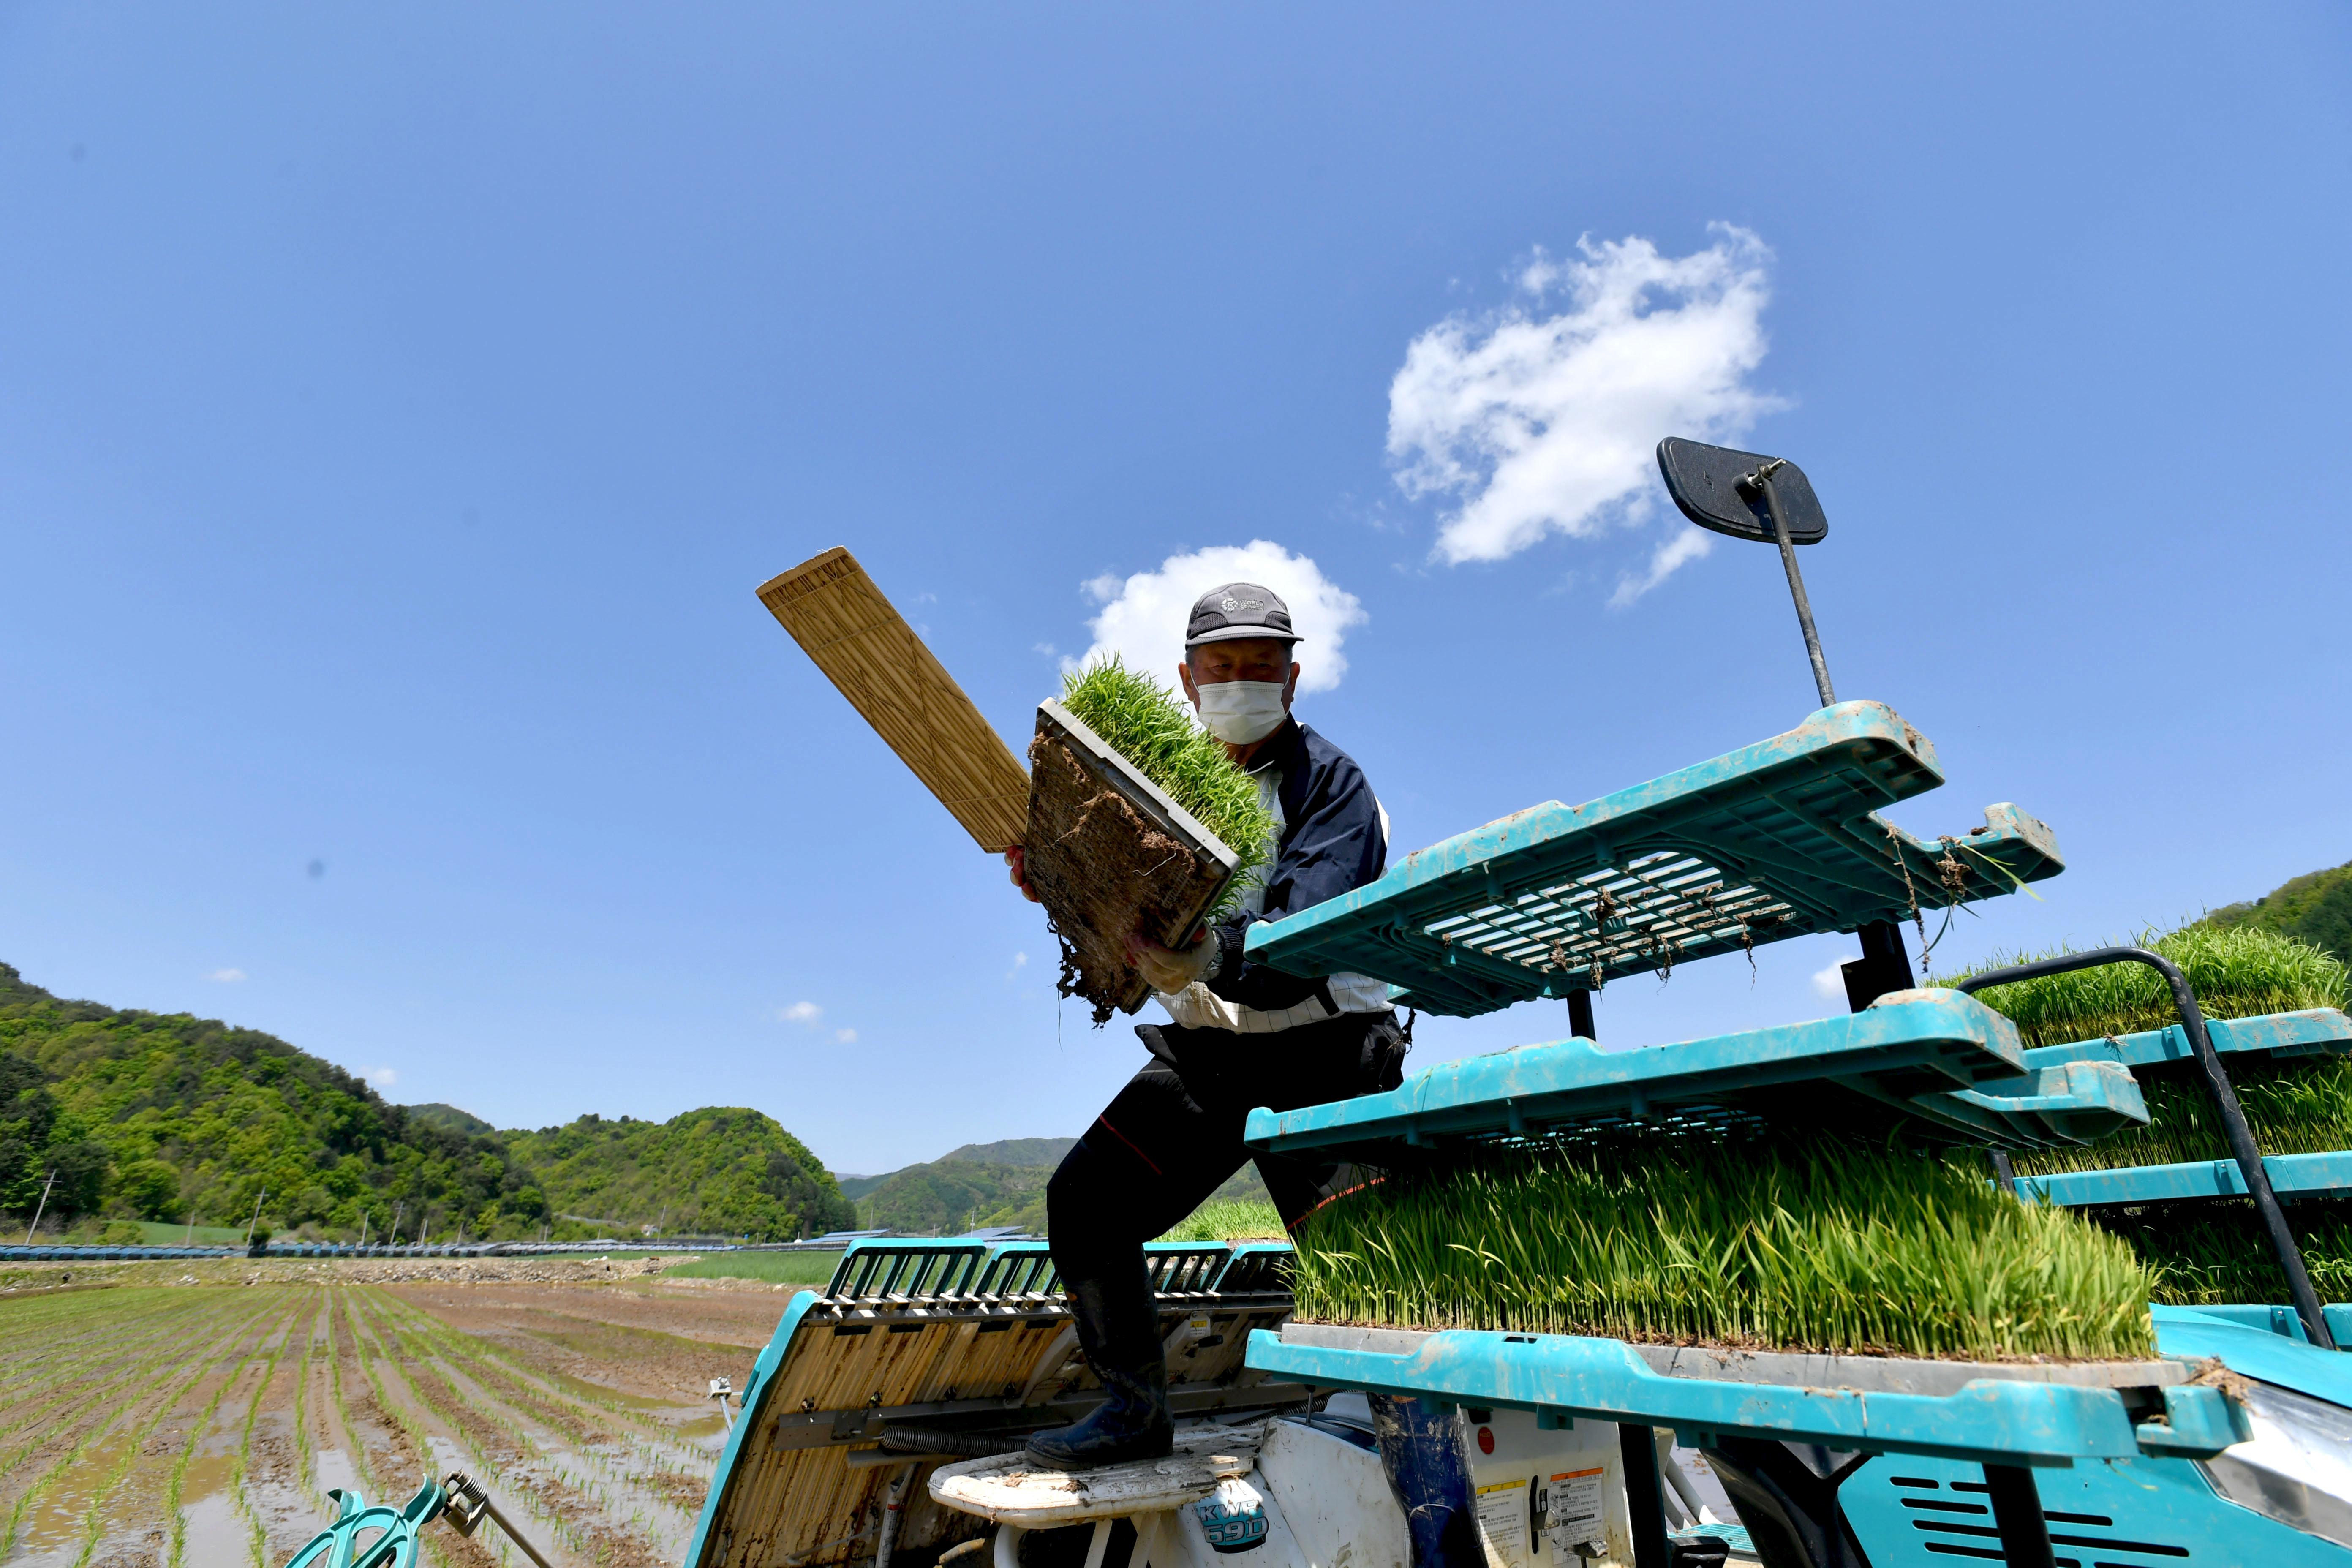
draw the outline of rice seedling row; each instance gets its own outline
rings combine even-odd
[[[268,1568],[268,1534],[251,1484],[255,1429],[265,1401],[276,1383],[281,1364],[291,1343],[299,1308],[299,1302],[289,1315],[286,1331],[276,1340],[256,1382],[238,1430],[236,1445],[232,1453],[226,1486],[234,1506],[247,1522],[248,1557],[254,1568]],[[307,1355],[308,1336],[306,1331],[303,1354]]]
[[[2137,941],[2180,967],[2207,1017],[2226,1018],[2347,1005],[2348,974],[2344,964],[2314,945],[2251,927],[2215,929],[2193,926],[2158,936],[2143,932]],[[2117,963],[1990,988],[1975,994],[1979,1001],[2012,1019],[2030,1047],[2168,1027],[2179,1019],[2162,977],[2140,963]],[[2059,952],[1990,958],[1978,973],[2062,955]],[[1963,974],[1930,982],[1945,985],[1968,977]]]
[[[1299,1316],[1313,1321],[1591,1334],[1640,1341],[1978,1359],[2128,1357],[2152,1352],[2148,1272],[2126,1245],[2071,1211],[2017,1205],[1974,1171],[1916,1154],[1812,1140],[1630,1139],[1517,1152],[1425,1178],[1389,1182],[1324,1208],[1302,1227],[1296,1278]]]
[[[596,1443],[607,1435],[632,1444],[646,1444],[674,1458],[681,1474],[697,1475],[706,1485],[712,1467],[709,1456],[677,1439],[666,1429],[619,1402],[591,1388],[560,1391],[498,1346],[463,1335],[386,1293],[388,1309],[396,1311],[439,1352],[461,1362],[478,1378],[494,1381],[507,1391],[506,1396],[579,1443]],[[581,1415],[603,1422],[603,1431],[580,1420]]]
[[[136,1418],[136,1413],[157,1395],[157,1372],[169,1356],[186,1353],[185,1335],[151,1347],[144,1355],[121,1365],[115,1376],[73,1388],[58,1407],[67,1413],[0,1458],[0,1477],[24,1477],[24,1484],[0,1527],[0,1559],[5,1559],[15,1547],[26,1516],[63,1475],[119,1426]],[[26,1471],[26,1465],[45,1447],[57,1449],[51,1459]]]
[[[211,1373],[213,1363],[224,1348],[241,1340],[249,1329],[277,1303],[263,1302],[209,1338],[188,1348],[184,1373],[161,1379],[143,1394],[121,1402],[116,1413],[83,1436],[68,1452],[44,1470],[17,1500],[5,1534],[0,1534],[0,1557],[13,1548],[28,1512],[84,1460],[92,1458],[101,1438],[121,1447],[120,1458],[97,1479],[79,1525],[81,1542],[75,1563],[78,1568],[92,1556],[104,1528],[107,1503],[141,1456],[141,1446],[189,1391]]]
[[[46,1367],[36,1365],[20,1384],[0,1393],[11,1413],[0,1426],[0,1473],[5,1473],[15,1458],[4,1445],[28,1426],[44,1430],[60,1405],[90,1397],[93,1369],[116,1368],[112,1382],[118,1385],[128,1374],[119,1369],[144,1364],[179,1342],[184,1331],[177,1320],[152,1322],[152,1314],[143,1314],[122,1337],[86,1345],[80,1357],[60,1357]],[[40,1392],[26,1396],[25,1384],[36,1384]],[[26,1325],[23,1331],[28,1337],[37,1331],[37,1325]]]
[[[582,1489],[567,1487],[545,1454],[530,1455],[529,1436],[518,1430],[513,1447],[497,1455],[478,1439],[478,1428],[492,1425],[477,1417],[470,1421],[459,1400],[446,1394],[438,1402],[422,1386],[427,1375],[379,1340],[380,1356],[362,1360],[379,1405],[396,1412],[416,1445],[429,1452],[429,1441],[419,1425],[411,1419],[403,1402],[394,1399],[377,1374],[378,1362],[387,1363],[407,1385],[411,1402],[431,1412],[456,1434],[456,1440],[482,1464],[486,1474],[496,1476],[502,1500],[510,1496],[522,1503],[522,1511],[547,1528],[576,1553],[600,1562],[607,1553],[559,1509],[549,1506],[550,1495],[574,1501],[574,1511],[582,1511],[588,1496]],[[522,1463],[537,1459],[539,1474],[521,1468]],[[342,1305],[353,1316],[356,1333],[356,1314],[348,1298]]]
[[[404,1359],[399,1363],[425,1398],[439,1406],[445,1419],[459,1425],[467,1413],[489,1413],[523,1452],[535,1444],[563,1484],[591,1489],[611,1510],[615,1489],[625,1499],[643,1495],[648,1469],[667,1477],[681,1473],[632,1431],[607,1432],[571,1446],[539,1442],[525,1427],[520,1413],[477,1379],[467,1378],[473,1396],[457,1386],[457,1369],[424,1333],[404,1333],[398,1320],[413,1321],[420,1329],[429,1319],[380,1295],[371,1305],[382,1315],[376,1325],[379,1333],[389,1332],[398,1340]],[[656,1491],[649,1500],[666,1515],[673,1534],[691,1524],[684,1510]],[[630,1455],[647,1462],[641,1468],[622,1461]],[[710,1468],[704,1465],[699,1485],[707,1487]],[[442,1390],[443,1399],[434,1400],[428,1383]],[[698,1509],[701,1493],[696,1490],[695,1506]],[[565,1459],[578,1460],[577,1471]]]
[[[187,1473],[226,1397],[248,1370],[262,1360],[264,1347],[271,1343],[290,1321],[297,1309],[296,1302],[284,1302],[275,1318],[263,1325],[251,1347],[241,1351],[215,1381],[211,1395],[189,1425],[186,1436],[168,1470],[164,1490],[163,1510],[169,1522],[168,1568],[181,1568],[185,1559],[188,1520],[184,1502]]]

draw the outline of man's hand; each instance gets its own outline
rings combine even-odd
[[[1132,962],[1157,993],[1173,995],[1202,978],[1219,949],[1207,933],[1190,950],[1178,952],[1138,933],[1128,938],[1128,947]]]
[[[1031,888],[1026,879],[1024,851],[1023,847],[1017,845],[1006,849],[1003,858],[1010,872],[1010,880],[1030,902],[1039,902],[1038,896]]]

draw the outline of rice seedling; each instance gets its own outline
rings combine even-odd
[[[1432,1328],[1479,1328],[1790,1350],[1988,1359],[2135,1357],[2152,1353],[2148,1271],[2121,1241],[2070,1211],[2022,1205],[1989,1184],[1977,1168],[1898,1149],[1858,1146],[1824,1138],[1621,1137],[1491,1154],[1449,1171],[1381,1183],[1323,1207],[1300,1227],[1295,1280],[1301,1319]]]
[[[1202,1204],[1192,1214],[1158,1239],[1170,1242],[1223,1242],[1285,1239],[1286,1234],[1276,1205],[1266,1201],[1211,1201]]]
[[[2342,963],[2307,943],[2252,927],[2219,929],[2193,926],[2140,942],[2180,965],[2207,1016],[2228,1018],[2345,1005],[2347,974]],[[2140,964],[2117,964],[1987,989],[1978,998],[2015,1021],[2029,1045],[2055,1044],[2166,1027],[2178,1022],[2168,990],[2156,973]],[[2019,1173],[2033,1174],[2227,1158],[2231,1151],[2209,1092],[2193,1062],[2136,1070],[2151,1116],[2148,1124],[2091,1146],[2014,1155]],[[2258,1143],[2268,1153],[2311,1152],[2352,1148],[2352,1062],[2316,1057],[2285,1062],[2228,1062],[2232,1083]],[[2032,961],[2020,955],[1987,966]]]
[[[2319,949],[2292,938],[2251,927],[2221,929],[2193,925],[2160,936],[2143,931],[2136,941],[2181,967],[2206,1016],[2226,1018],[2347,1005],[2347,966]],[[2139,963],[2117,963],[1995,987],[1975,994],[1977,1000],[2012,1019],[2029,1047],[2162,1028],[2179,1022],[2168,990],[2158,973]],[[1979,970],[1931,980],[1930,984],[1953,985],[1974,973],[2054,957],[2073,949],[2036,954],[1994,955]]]
[[[1236,856],[1236,871],[1211,914],[1212,920],[1229,910],[1265,860],[1275,833],[1272,816],[1259,798],[1255,783],[1232,761],[1223,745],[1197,724],[1183,700],[1150,676],[1128,668],[1116,655],[1065,677],[1062,705],[1223,842]]]
[[[2183,1065],[2137,1071],[2150,1123],[2090,1146],[2014,1154],[2014,1167],[2021,1175],[2228,1159],[2232,1154],[2210,1091],[2192,1068]],[[2257,1143],[2264,1154],[2322,1152],[2352,1148],[2352,1060],[2319,1059],[2307,1063],[2228,1063],[2233,1088]]]
[[[2101,1214],[2098,1222],[2131,1243],[2158,1276],[2153,1299],[2161,1303],[2188,1306],[2221,1303],[2285,1302],[2288,1288],[2248,1199],[2228,1199],[2201,1204],[2177,1204]],[[2352,1300],[2352,1199],[2298,1203],[2287,1209],[2316,1293],[2323,1301]]]

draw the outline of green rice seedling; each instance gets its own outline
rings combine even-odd
[[[2252,927],[2217,929],[2200,925],[2139,941],[2180,965],[2207,1016],[2228,1018],[2345,1005],[2347,975],[2344,964],[2309,943]],[[2156,971],[2126,963],[1990,988],[1977,997],[2013,1020],[2030,1047],[2164,1028],[2179,1022],[2168,989]],[[2192,1062],[2137,1070],[2151,1117],[2147,1125],[2089,1147],[2016,1155],[2016,1169],[2029,1174],[2227,1158],[2231,1151],[2201,1076]],[[2352,1062],[2316,1057],[2285,1063],[2231,1061],[2228,1069],[2251,1128],[2265,1152],[2313,1152],[2352,1147]],[[1987,967],[2032,961],[2021,955]]]
[[[2137,1070],[2150,1123],[2090,1146],[2015,1154],[2013,1166],[2021,1174],[2034,1174],[2228,1159],[2232,1153],[2210,1093],[2192,1064],[2183,1063]],[[2280,1063],[2226,1060],[2237,1098],[2263,1154],[2325,1152],[2352,1148],[2352,1059],[2314,1058]]]
[[[2138,1357],[2152,1353],[2148,1272],[2126,1245],[2072,1212],[2021,1204],[1990,1184],[1974,1163],[1813,1137],[1622,1136],[1490,1154],[1446,1172],[1380,1184],[1322,1208],[1300,1227],[1295,1274],[1301,1319],[1401,1326],[1504,1330],[1786,1350],[1977,1359]]]
[[[1129,668],[1114,655],[1065,678],[1062,705],[1223,842],[1236,856],[1236,871],[1210,916],[1213,920],[1230,909],[1255,870],[1265,864],[1274,835],[1273,816],[1259,799],[1256,784],[1232,761],[1223,744],[1201,728],[1181,699],[1151,677]]]
[[[2206,1016],[2227,1018],[2347,1005],[2346,965],[2309,943],[2252,927],[2221,929],[2193,925],[2162,935],[2142,932],[2136,941],[2181,967]],[[2164,1028],[2179,1020],[2163,977],[2143,964],[2125,963],[1996,986],[1976,994],[1976,999],[2013,1020],[2029,1047]],[[1976,973],[2059,956],[2069,949],[2045,953],[1992,957]],[[1967,973],[1931,980],[1933,985],[1957,984]]]
[[[1266,1201],[1211,1201],[1202,1204],[1192,1214],[1158,1239],[1169,1242],[1223,1242],[1285,1239],[1286,1234],[1276,1205]]]
[[[2284,1303],[2289,1289],[2249,1199],[2226,1199],[2200,1204],[2174,1204],[2100,1215],[2098,1222],[2129,1242],[2158,1276],[2153,1300],[2167,1304],[2194,1306],[2221,1303]],[[2352,1199],[2298,1203],[2286,1210],[2316,1292],[2322,1301],[2352,1300]]]

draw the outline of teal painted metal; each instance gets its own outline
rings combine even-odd
[[[441,1484],[429,1479],[403,1509],[383,1505],[369,1506],[358,1489],[331,1489],[328,1495],[339,1505],[336,1521],[295,1553],[286,1568],[414,1568],[421,1554],[420,1531],[441,1515],[449,1500]]]
[[[691,1568],[704,1563],[708,1538],[725,1504],[728,1485],[735,1472],[739,1451],[764,1415],[765,1387],[779,1368],[804,1316],[820,1297],[816,1291],[804,1289],[794,1293],[767,1346],[762,1349],[740,1394],[741,1414],[734,1422],[724,1445],[693,1534],[682,1563]]]
[[[1408,1355],[1293,1343],[1262,1330],[1251,1336],[1249,1366],[1321,1387],[1350,1387],[1469,1405],[1524,1408],[1674,1428],[1696,1447],[1720,1434],[1815,1443],[1850,1452],[1927,1455],[2002,1464],[2063,1465],[2079,1459],[2132,1458],[2146,1449],[2121,1394],[2113,1389],[1993,1379],[1978,1380],[1948,1395],[1876,1393],[1661,1375],[1619,1340],[1455,1330],[1432,1334]],[[2191,1432],[2165,1434],[2172,1452],[2233,1423],[2202,1405],[2204,1390],[2189,1402],[2199,1422]]]
[[[2233,1158],[2218,1160],[2018,1177],[2019,1195],[2059,1206],[2143,1204],[2247,1194],[2244,1176]],[[2283,1195],[2338,1196],[2352,1193],[2352,1151],[2265,1157],[2263,1163],[2274,1190]]]
[[[2352,1357],[2343,1352],[2323,1350],[2309,1344],[2291,1310],[2285,1310],[2288,1322],[2275,1328],[2262,1321],[2278,1310],[2259,1306],[2186,1308],[2158,1305],[2150,1308],[2160,1352],[2174,1357],[2219,1359],[2232,1372],[2352,1409]],[[2352,1310],[2339,1305],[2326,1309],[2330,1331],[2340,1333],[2352,1329]]]
[[[2147,1120],[2137,1084],[2118,1063],[2066,1063],[2028,1074],[2013,1025],[1957,991],[1895,993],[1859,1014],[1675,1045],[1611,1053],[1575,1038],[1442,1064],[1389,1092],[1287,1111],[1253,1110],[1244,1130],[1251,1146],[1276,1151],[1519,1137],[1648,1121],[1693,1125],[1782,1113],[1813,1125],[1832,1119],[1850,1128],[1904,1122],[1927,1140],[2007,1142],[2015,1148],[2081,1142]]]
[[[2232,1019],[2206,1019],[2208,1036],[2217,1053],[2224,1056],[2259,1054],[2279,1058],[2336,1057],[2352,1052],[2352,1017],[2336,1009],[2315,1009]],[[2193,1067],[2194,1056],[2179,1026],[2081,1042],[2028,1048],[2024,1059],[2030,1067],[2051,1067],[2072,1061],[2106,1059],[2132,1068],[2178,1063]]]
[[[972,1291],[990,1252],[990,1243],[887,1237],[856,1240],[845,1250],[826,1291],[829,1296],[859,1298],[915,1295],[961,1295]]]
[[[2216,1319],[2236,1326],[2262,1330],[2305,1345],[2310,1342],[2304,1322],[2291,1305],[2263,1304],[2201,1304],[2193,1308],[2161,1308],[2159,1311],[2193,1313],[2197,1317]],[[2339,1350],[2352,1343],[2352,1304],[2338,1303],[2323,1305],[2323,1317]]]
[[[2352,1552],[2220,1499],[2193,1463],[2182,1459],[2145,1458],[2082,1462],[2065,1470],[2039,1469],[2034,1476],[2058,1562],[2116,1568],[2348,1568]],[[1911,1457],[1867,1462],[1841,1486],[1836,1495],[1871,1568],[1946,1568],[2001,1561],[1980,1468],[1960,1461]]]
[[[1391,982],[1401,1003],[1446,1016],[1473,1016],[1605,981],[1812,932],[1840,931],[2002,893],[2063,869],[2054,837],[2043,825],[2006,804],[1987,808],[1985,825],[1964,835],[1922,841],[1874,812],[1942,784],[1932,745],[1883,703],[1853,700],[1818,710],[1794,731],[1580,806],[1546,803],[1412,855],[1370,885],[1289,917],[1250,928],[1248,956],[1302,976],[1356,971]]]

